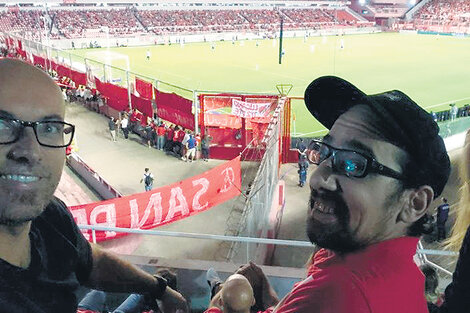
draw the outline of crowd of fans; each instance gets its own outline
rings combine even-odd
[[[53,27],[48,27],[51,34],[60,35],[67,39],[88,37],[92,33],[96,37],[105,36],[106,32],[103,27],[107,27],[110,35],[128,36],[138,33],[151,32],[155,34],[177,33],[211,32],[254,30],[262,30],[269,31],[277,29],[283,17],[285,29],[290,29],[330,27],[334,25],[351,26],[357,24],[357,19],[345,10],[310,9],[304,8],[275,10],[271,9],[217,10],[139,10],[135,8],[127,8],[125,9],[106,9],[92,10],[82,9],[78,10],[52,9],[46,12],[41,10],[17,11],[0,12],[0,30],[13,30],[32,31],[44,28],[44,20],[49,20]]]
[[[443,0],[434,0],[425,4],[414,17],[414,24],[437,24],[455,26],[470,26],[470,0],[449,1]]]
[[[100,29],[104,26],[108,27],[110,35],[131,35],[144,30],[136,18],[132,9],[125,9],[93,10],[58,10],[50,11],[49,14],[53,14],[55,17],[56,25],[62,35],[66,38],[78,38],[86,36],[86,31],[90,29],[94,30],[98,29],[104,34],[106,30]]]
[[[0,29],[7,31],[16,31],[36,29],[44,29],[45,12],[41,10],[17,10],[13,11],[6,11],[0,12]]]

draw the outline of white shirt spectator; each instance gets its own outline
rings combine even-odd
[[[186,133],[182,141],[182,144],[185,145],[186,145],[186,144],[188,141],[190,137],[190,134],[188,133]]]
[[[128,120],[127,118],[123,118],[121,121],[121,128],[127,128],[128,126]]]

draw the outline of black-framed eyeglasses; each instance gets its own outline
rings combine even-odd
[[[315,164],[319,165],[328,158],[332,157],[332,167],[335,172],[348,177],[362,178],[366,176],[370,173],[375,173],[400,180],[405,179],[404,175],[380,163],[372,157],[366,154],[352,150],[335,148],[330,145],[318,140],[313,140],[310,146],[312,152],[310,155],[310,161]]]
[[[40,145],[53,148],[61,148],[69,146],[72,142],[75,129],[75,125],[61,121],[48,120],[44,121],[38,121],[34,122],[8,118],[0,117],[0,144],[10,144],[18,141],[22,134],[25,127],[32,127],[37,140]]]

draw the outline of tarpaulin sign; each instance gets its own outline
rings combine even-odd
[[[84,205],[74,206],[69,208],[78,225],[97,225],[101,226],[140,229],[150,229],[188,217],[211,208],[240,194],[241,186],[241,173],[240,156],[204,173],[182,181],[146,192]],[[117,233],[113,231],[96,231],[96,240],[101,241],[116,238],[126,235],[126,233]],[[92,240],[92,230],[81,230],[87,239]]]

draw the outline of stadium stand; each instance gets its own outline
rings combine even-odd
[[[134,36],[140,33],[151,33],[159,35],[174,33],[194,33],[240,31],[273,31],[278,28],[282,17],[286,29],[322,28],[355,26],[360,20],[345,10],[337,10],[317,8],[261,9],[221,9],[177,10],[138,9],[134,7],[109,9],[95,8],[84,9],[58,8],[47,10],[19,9],[12,12],[8,11],[0,12],[0,30],[7,31],[22,31],[35,32],[38,28],[44,29],[44,21],[48,22],[49,35],[66,39],[85,38],[98,38],[107,36],[106,27],[110,36]]]
[[[415,15],[414,22],[419,28],[425,28],[426,25],[431,25],[436,24],[461,27],[470,27],[470,0],[451,1],[441,0],[432,0],[424,5]]]
[[[16,31],[38,29],[38,28],[43,29],[44,27],[44,11],[36,10],[18,10],[14,11],[8,11],[0,12],[0,29],[7,31]]]
[[[66,38],[75,38],[86,37],[88,30],[95,30],[95,35],[99,36],[100,32],[104,37],[105,33],[101,28],[104,26],[108,27],[110,35],[131,35],[144,30],[143,26],[140,23],[135,16],[133,10],[127,8],[125,9],[89,10],[54,10],[56,25],[62,35]]]

